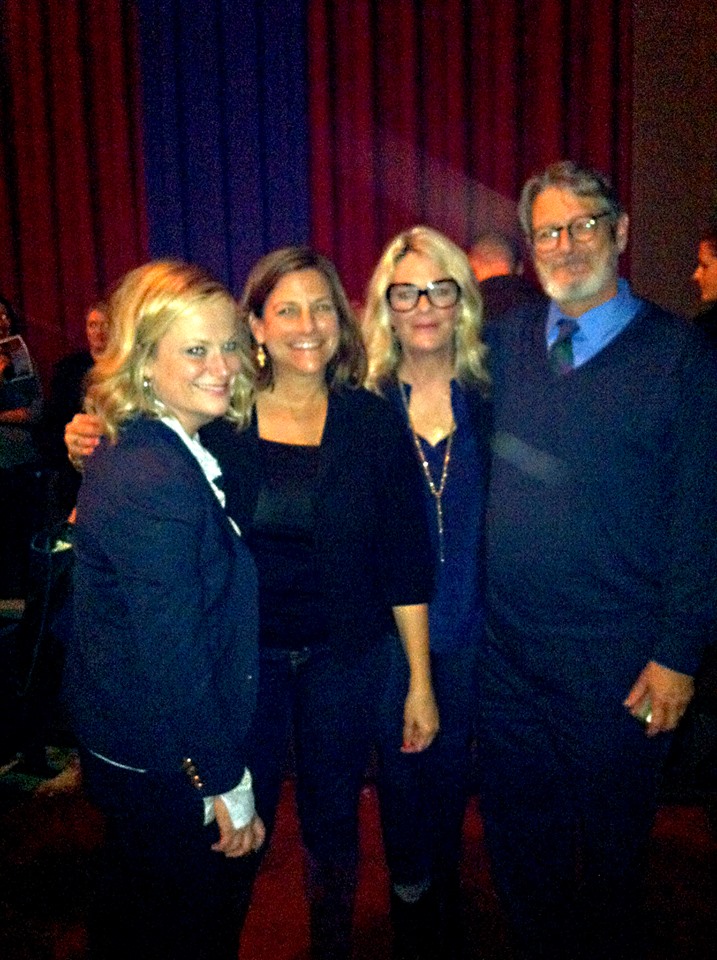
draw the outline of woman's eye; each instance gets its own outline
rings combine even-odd
[[[323,302],[315,305],[313,309],[316,313],[323,314],[328,314],[334,312],[334,306],[332,302]]]
[[[222,347],[223,353],[234,353],[238,352],[239,346],[237,340],[232,340],[225,343]]]
[[[197,345],[199,346],[195,346],[187,348],[186,353],[190,356],[194,358],[200,358],[206,356],[206,347]]]
[[[295,317],[298,313],[298,308],[293,305],[286,305],[278,308],[277,313],[279,316],[286,317]]]

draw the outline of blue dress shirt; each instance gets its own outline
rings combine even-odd
[[[624,329],[637,313],[641,302],[632,292],[627,281],[618,279],[618,293],[607,301],[593,308],[576,318],[579,328],[572,338],[573,356],[573,367],[579,367],[598,353]],[[558,325],[561,320],[567,318],[555,301],[550,302],[546,326],[546,343],[549,350],[558,335]]]

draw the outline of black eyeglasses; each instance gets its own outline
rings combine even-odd
[[[445,278],[427,284],[426,289],[420,289],[416,284],[402,283],[390,284],[386,292],[386,298],[391,308],[397,312],[408,312],[416,307],[422,295],[425,295],[430,303],[436,308],[448,308],[454,306],[460,298],[461,289],[457,282],[451,278]]]
[[[533,232],[532,241],[534,248],[541,251],[549,251],[558,247],[560,235],[564,230],[570,238],[578,243],[586,243],[591,241],[595,235],[598,224],[601,219],[611,215],[609,211],[605,211],[596,214],[574,218],[566,224],[546,226]]]

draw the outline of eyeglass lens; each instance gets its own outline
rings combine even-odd
[[[533,242],[535,246],[544,249],[555,248],[558,244],[560,235],[564,230],[570,238],[577,242],[587,242],[594,236],[598,224],[601,219],[610,215],[606,210],[597,214],[575,218],[565,225],[554,225],[539,229],[533,234]]]

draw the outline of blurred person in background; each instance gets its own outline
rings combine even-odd
[[[80,475],[69,462],[64,441],[64,428],[75,414],[82,411],[89,373],[94,364],[107,346],[109,331],[108,308],[106,303],[101,301],[91,306],[86,315],[85,328],[87,347],[62,358],[54,368],[44,421],[44,451],[47,464],[55,473],[52,494],[52,510],[57,519],[67,516],[74,506],[80,481]]]
[[[692,278],[699,287],[700,295],[700,305],[694,321],[705,333],[712,342],[717,342],[717,227],[711,227],[702,234],[699,243],[697,257],[697,265]]]
[[[40,521],[43,496],[40,472],[40,459],[35,435],[42,411],[41,387],[30,358],[19,339],[24,333],[24,322],[7,298],[0,297],[0,597],[21,597],[24,591],[30,538]]]

